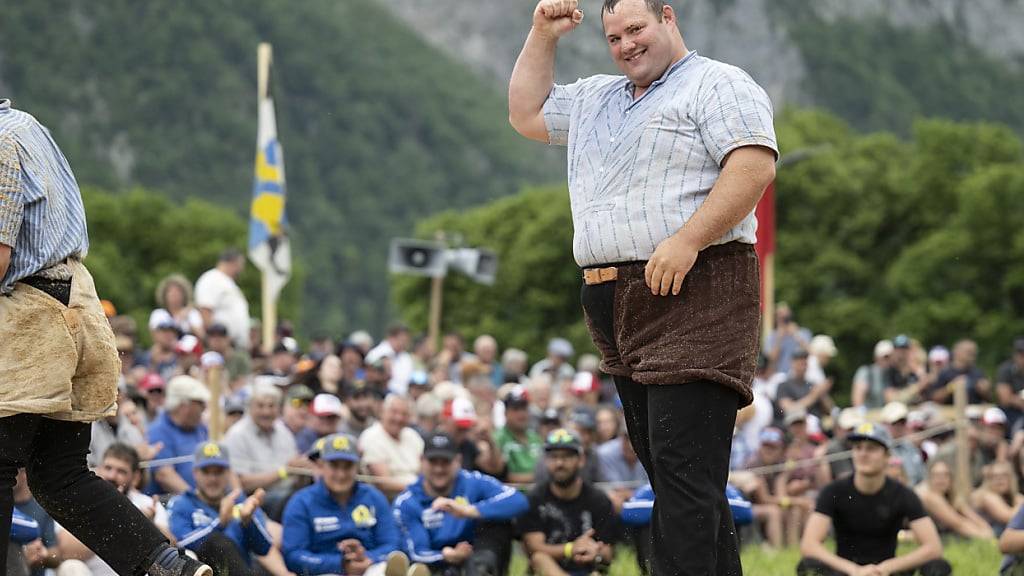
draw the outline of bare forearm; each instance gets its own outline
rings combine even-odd
[[[858,567],[858,565],[848,560],[844,559],[828,550],[823,544],[818,543],[809,545],[805,543],[802,547],[802,552],[804,556],[821,561],[835,570],[845,573],[853,573]]]
[[[542,109],[554,83],[554,70],[557,39],[540,33],[532,28],[516,63],[509,83],[509,119],[514,128],[529,137],[541,136],[537,134],[530,134],[530,124],[536,124],[536,119],[542,115]],[[546,142],[546,134],[542,135]]]
[[[180,494],[185,492],[189,489],[189,485],[184,480],[172,467],[167,466],[156,471],[156,479],[160,486],[169,493],[176,494]]]
[[[773,153],[763,147],[749,146],[732,151],[717,181],[703,203],[697,211],[677,233],[683,236],[690,245],[702,250],[716,241],[741,222],[755,207],[767,187],[775,178],[775,167]]]
[[[9,246],[4,244],[0,244],[0,280],[5,276],[10,265],[12,248]]]
[[[244,474],[240,474],[239,478],[241,486],[245,492],[250,493],[259,488],[268,488],[280,480],[280,474],[276,471],[269,471],[264,473]]]
[[[920,546],[911,552],[907,554],[890,559],[884,563],[888,573],[897,573],[911,570],[924,564],[941,556],[941,545],[934,543]]]
[[[1005,554],[1019,554],[1024,551],[1024,530],[1006,529],[999,539],[999,551]]]

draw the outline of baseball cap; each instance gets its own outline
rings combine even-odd
[[[838,350],[833,339],[827,335],[821,334],[813,337],[809,345],[810,351],[815,354],[820,354],[832,357],[837,356]]]
[[[841,410],[838,420],[838,425],[840,429],[849,431],[855,428],[864,421],[861,413],[858,408],[849,407]]]
[[[428,459],[441,458],[452,460],[459,453],[452,438],[446,434],[438,432],[428,435],[425,440],[423,456]]]
[[[224,410],[225,414],[239,414],[245,412],[245,405],[243,401],[236,397],[232,396],[225,399]]]
[[[791,356],[792,359],[807,359],[809,356],[809,352],[806,350],[801,348],[794,351]]]
[[[801,408],[797,408],[786,412],[784,419],[784,424],[787,426],[799,422],[806,422],[807,418],[807,411]]]
[[[950,357],[950,352],[945,346],[935,346],[929,351],[928,360],[935,363],[944,363],[949,361]]]
[[[762,444],[780,445],[784,443],[784,435],[782,431],[775,427],[765,427],[759,435],[759,439]]]
[[[214,323],[207,329],[206,334],[209,336],[228,336],[228,330],[226,326],[221,323]]]
[[[911,347],[911,341],[908,335],[901,334],[893,338],[892,342],[894,349],[906,349]]]
[[[349,435],[341,433],[331,434],[320,439],[315,443],[313,449],[310,454],[311,459],[322,459],[327,462],[336,461],[341,461],[358,462],[360,458],[357,449],[357,442],[355,438]]]
[[[547,408],[542,414],[540,418],[540,422],[546,424],[559,424],[561,420],[558,410],[554,408]]]
[[[549,433],[545,440],[544,447],[545,452],[549,452],[555,450],[569,450],[577,452],[581,451],[582,445],[578,437],[570,431],[564,428],[558,428]]]
[[[563,338],[554,338],[549,342],[547,350],[549,354],[566,358],[571,358],[574,354],[574,347],[569,341]]]
[[[305,403],[310,403],[315,397],[315,392],[307,386],[303,384],[300,384],[293,386],[287,391],[286,398],[294,407]]]
[[[600,389],[600,383],[598,377],[594,374],[590,372],[577,372],[573,378],[571,388],[572,394],[581,395],[596,391]]]
[[[1007,422],[1007,418],[1005,412],[1001,409],[997,407],[991,407],[986,409],[982,417],[982,422],[986,425],[1005,425]]]
[[[595,430],[597,426],[596,413],[593,409],[587,406],[576,406],[573,410],[569,417],[570,421],[585,430]]]
[[[429,386],[429,376],[426,371],[420,370],[415,370],[410,374],[409,385],[412,386]]]
[[[318,394],[313,399],[311,407],[311,413],[316,416],[341,416],[343,412],[342,404],[339,398],[331,394]]]
[[[167,384],[166,394],[171,405],[176,405],[175,400],[189,400],[209,403],[210,399],[210,393],[206,386],[198,380],[190,376],[184,375],[179,375],[171,379]]]
[[[524,408],[528,406],[529,402],[528,394],[526,388],[520,385],[516,385],[509,390],[503,399],[504,403],[507,409],[516,408]]]
[[[451,418],[458,428],[471,428],[477,421],[477,416],[476,411],[471,400],[460,396],[453,399],[451,403]]]
[[[889,340],[880,340],[875,346],[874,351],[874,355],[875,359],[887,356],[891,354],[894,348],[893,343]]]
[[[194,452],[194,457],[193,468],[202,469],[212,466],[220,466],[226,468],[230,468],[230,462],[228,452],[226,447],[213,441],[200,443]]]
[[[864,422],[851,432],[847,437],[849,442],[855,442],[861,440],[869,440],[878,443],[887,449],[891,448],[892,439],[888,431],[885,427],[869,422]]]
[[[882,421],[888,424],[892,424],[902,420],[906,420],[909,413],[908,407],[904,403],[896,401],[887,403],[883,408],[881,415]]]
[[[175,347],[175,352],[180,355],[186,355],[201,356],[203,352],[203,347],[201,341],[195,336],[191,334],[186,334],[179,339]]]
[[[147,392],[156,389],[166,389],[166,381],[157,373],[147,373],[140,381],[138,387],[141,390]]]

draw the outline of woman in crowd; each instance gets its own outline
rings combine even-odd
[[[989,524],[997,536],[1002,532],[1005,526],[1012,518],[1016,510],[1024,501],[1024,497],[1019,493],[1017,481],[1008,462],[1002,461],[997,461],[986,467],[983,474],[984,479],[982,485],[971,494],[971,504]]]
[[[192,284],[183,276],[176,273],[165,278],[158,284],[155,295],[158,308],[152,311],[148,325],[151,330],[165,324],[173,324],[181,334],[192,334],[201,339],[204,337],[204,325],[202,316],[197,308],[191,303],[192,291]]]
[[[934,460],[929,464],[927,478],[915,490],[922,502],[928,515],[934,520],[941,535],[951,534],[970,539],[994,537],[994,532],[987,522],[972,509],[956,491],[951,470],[948,464],[942,460]]]

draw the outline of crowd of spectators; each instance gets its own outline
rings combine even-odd
[[[618,547],[635,548],[642,570],[650,553],[647,534],[653,492],[626,433],[614,386],[600,371],[596,355],[577,354],[570,342],[556,337],[548,343],[546,356],[531,363],[528,354],[481,334],[469,343],[458,333],[445,334],[440,347],[397,323],[378,341],[362,330],[338,340],[318,336],[303,350],[285,321],[265,354],[258,322],[249,318],[248,305],[236,281],[245,263],[242,254],[230,251],[194,285],[177,274],[160,283],[144,338],[133,320],[107,308],[123,364],[117,415],[94,424],[89,465],[120,488],[176,543],[235,574],[391,574],[396,565],[410,574],[504,574],[516,539],[536,574],[588,574],[606,571]],[[990,377],[976,365],[977,346],[968,340],[927,348],[904,334],[877,343],[872,362],[859,368],[851,383],[837,383],[830,362],[840,353],[831,338],[803,328],[783,304],[757,366],[753,403],[739,412],[733,442],[729,498],[744,546],[801,546],[809,521],[824,511],[818,494],[855,471],[848,439],[869,422],[886,429],[887,476],[912,492],[944,538],[1001,538],[1009,567],[1024,551],[1024,516],[1019,489],[1024,471],[1024,339],[1013,343],[1012,356]],[[54,568],[59,576],[111,574],[108,566],[54,523],[33,500],[22,475],[15,495],[21,524],[35,523],[38,537],[13,544],[8,574],[39,574]],[[957,491],[951,405],[955,387],[964,386],[970,399],[970,490]],[[223,430],[210,430],[212,405],[223,413]],[[839,406],[835,390],[850,387],[850,406]],[[221,397],[211,395],[210,374],[221,375]]]

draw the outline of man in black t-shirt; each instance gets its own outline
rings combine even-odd
[[[880,576],[897,575],[946,576],[951,574],[951,567],[942,557],[942,546],[935,524],[926,514],[920,500],[911,489],[887,477],[886,472],[892,441],[888,431],[879,425],[864,422],[847,437],[853,448],[854,475],[828,484],[819,495],[815,511],[807,523],[801,544],[803,558],[797,568],[797,575],[842,576]],[[908,525],[919,545],[913,552],[897,557],[896,552],[898,532]],[[836,553],[829,551],[823,544],[832,528],[835,534]]]
[[[583,465],[582,447],[579,438],[566,429],[555,429],[545,440],[545,460],[550,480],[536,486],[529,496],[530,510],[518,520],[520,532],[529,557],[532,570],[539,576],[585,576],[605,569],[610,564],[613,552],[612,544],[617,538],[616,516],[611,502],[606,495],[580,476]]]

